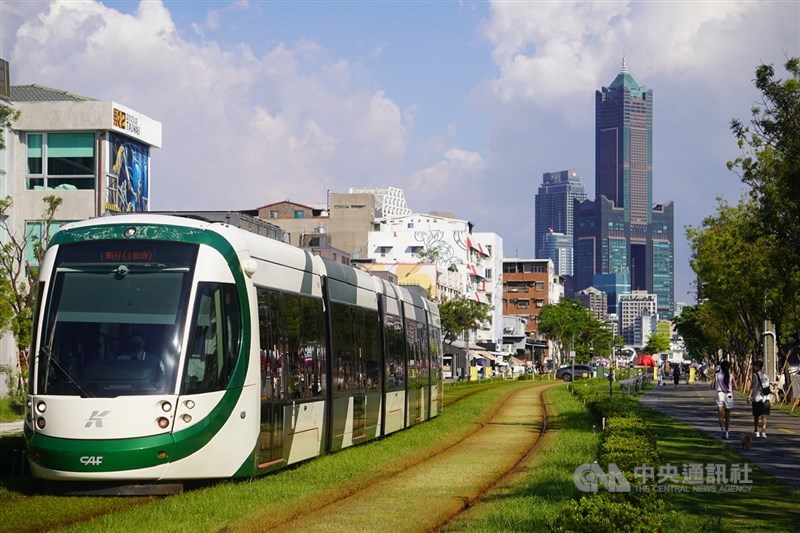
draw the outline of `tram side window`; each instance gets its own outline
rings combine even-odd
[[[380,325],[377,311],[362,309],[358,309],[361,323],[358,331],[360,335],[358,346],[360,350],[362,360],[364,375],[364,380],[363,384],[368,392],[380,390]]]
[[[419,366],[420,350],[419,341],[417,337],[418,333],[417,322],[408,318],[406,320],[406,342],[408,358],[408,378],[409,386],[413,386],[417,385],[419,377]]]
[[[324,317],[321,299],[258,288],[259,330],[261,357],[261,395],[263,400],[315,398],[324,394],[326,377],[324,334]]]
[[[405,387],[405,353],[404,334],[401,317],[387,314],[385,324],[385,333],[387,349],[386,368],[387,390],[392,391],[403,390]]]
[[[360,362],[357,357],[356,345],[354,337],[355,320],[352,307],[343,304],[334,302],[331,306],[332,333],[333,349],[334,392],[354,390],[360,388],[359,380]]]
[[[220,390],[225,388],[232,373],[239,350],[241,338],[241,319],[238,298],[233,284],[211,283],[200,283],[198,287],[198,294],[195,308],[188,356],[185,368],[182,392],[194,394]]]

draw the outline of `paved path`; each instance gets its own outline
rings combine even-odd
[[[17,433],[21,433],[23,430],[23,422],[24,421],[20,420],[15,422],[0,422],[0,435],[5,435]]]
[[[754,429],[751,405],[747,397],[736,395],[730,425],[729,440],[723,439],[719,428],[715,400],[716,392],[710,389],[708,384],[699,383],[675,385],[671,382],[662,386],[655,386],[641,397],[643,403],[725,442],[737,452],[795,488],[800,490],[800,417],[773,408],[767,424],[767,439],[754,438],[751,450],[744,449],[741,444],[741,432],[752,433]]]

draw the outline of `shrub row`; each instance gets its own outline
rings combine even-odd
[[[634,468],[644,465],[658,470],[660,463],[655,435],[642,418],[637,415],[639,403],[634,397],[621,394],[618,387],[613,395],[609,395],[608,381],[598,378],[570,385],[571,391],[580,398],[600,424],[605,423],[597,462],[605,472],[609,472],[609,464],[615,465],[631,484],[631,492],[607,492],[601,485],[599,492],[583,495],[579,500],[570,502],[562,512],[559,529],[564,531],[633,532],[659,530],[666,515],[666,506],[659,493],[642,486],[634,475]]]

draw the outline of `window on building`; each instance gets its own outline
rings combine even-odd
[[[269,219],[275,219],[279,218],[279,215],[278,210],[270,210],[268,216]]]
[[[301,210],[296,210],[295,209],[293,218],[298,219],[304,218],[305,213]]]
[[[518,299],[517,302],[517,307],[520,308],[529,308],[530,306],[530,301],[526,299]]]
[[[544,282],[536,282],[535,287],[537,291],[543,291],[544,289]]]
[[[95,134],[90,132],[68,133],[31,133],[27,135],[27,165],[26,186],[28,190],[57,189],[94,189],[96,165],[95,158]]]
[[[423,250],[423,246],[409,246],[408,250],[411,255],[415,256],[422,252]]]

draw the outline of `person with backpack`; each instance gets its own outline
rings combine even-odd
[[[767,417],[770,413],[771,406],[770,402],[771,396],[770,382],[768,374],[763,371],[763,362],[759,361],[753,362],[753,372],[750,395],[754,420],[754,437],[759,438],[766,438]]]

